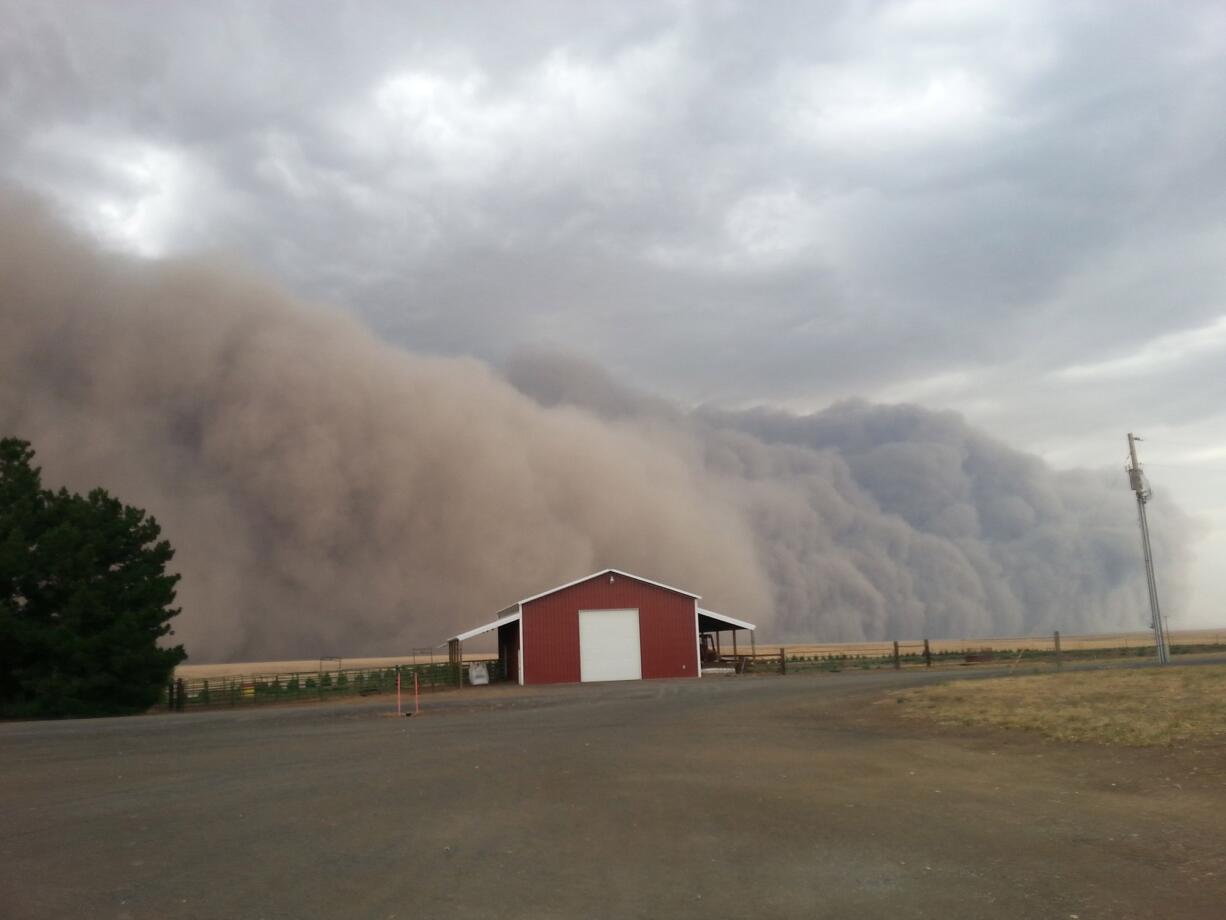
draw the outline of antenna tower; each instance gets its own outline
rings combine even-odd
[[[1152,495],[1137,457],[1135,442],[1143,439],[1130,433],[1127,436],[1129,448],[1130,464],[1126,469],[1129,476],[1130,486],[1136,495],[1146,576],[1152,617],[1151,626],[1155,636],[1158,664],[1169,664],[1169,649],[1161,615],[1152,557],[1151,545],[1146,513],[1146,504]]]

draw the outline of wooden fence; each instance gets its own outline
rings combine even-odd
[[[343,697],[396,693],[398,677],[404,694],[412,696],[415,678],[420,692],[427,693],[458,687],[465,678],[470,661],[466,661],[463,669],[446,662],[378,668],[323,668],[313,671],[298,671],[197,678],[175,678],[165,687],[162,704],[168,709],[179,710],[329,699]],[[496,659],[484,659],[491,682],[504,679],[500,661]]]
[[[1151,637],[1147,642],[1142,634],[1119,636],[1079,636],[1067,637],[1055,632],[1048,636],[1003,637],[979,640],[907,640],[826,645],[788,645],[723,656],[719,662],[704,663],[704,669],[729,666],[738,673],[791,673],[816,670],[831,671],[885,668],[897,669],[940,666],[1007,665],[1014,667],[1021,663],[1047,662],[1059,666],[1068,661],[1084,661],[1100,659],[1157,657]],[[1171,653],[1175,655],[1201,653],[1226,652],[1226,634],[1203,632],[1188,636],[1172,635]]]
[[[1001,637],[972,640],[907,640],[826,645],[796,644],[725,655],[717,662],[704,662],[704,670],[721,667],[740,673],[774,673],[974,666],[1048,662],[1059,666],[1066,661],[1155,656],[1152,639],[1142,634],[1062,637],[1058,632],[1048,636]],[[465,658],[463,667],[442,660],[380,667],[330,668],[324,663],[340,659],[321,659],[318,669],[173,678],[164,690],[162,706],[174,710],[197,709],[395,693],[397,675],[406,694],[411,693],[415,676],[422,693],[459,687],[470,664],[480,661],[486,665],[492,683],[506,679],[498,658]],[[1172,633],[1172,655],[1226,651],[1226,632]]]

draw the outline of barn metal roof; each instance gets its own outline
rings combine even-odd
[[[617,569],[609,568],[600,570],[589,575],[539,593],[517,602],[522,605],[605,574],[616,574],[700,600],[699,595]]]
[[[518,605],[514,605],[515,612],[497,619],[487,624],[475,628],[452,637],[448,641],[454,640],[465,641],[476,636],[495,629],[507,624],[520,621],[521,615]]]
[[[700,617],[706,617],[732,626],[735,628],[753,630],[757,629],[755,625],[729,616],[706,609],[698,607],[697,612]]]

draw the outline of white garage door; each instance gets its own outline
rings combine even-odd
[[[636,680],[641,678],[641,665],[639,623],[639,613],[637,609],[579,611],[581,678],[582,682],[597,681]]]

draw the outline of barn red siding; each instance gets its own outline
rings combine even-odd
[[[655,678],[696,676],[695,598],[616,574],[611,584],[607,572],[570,587],[565,588],[523,605],[522,620],[525,682],[531,684],[581,681],[580,667],[578,610],[638,608],[640,615],[640,641],[643,678]]]

